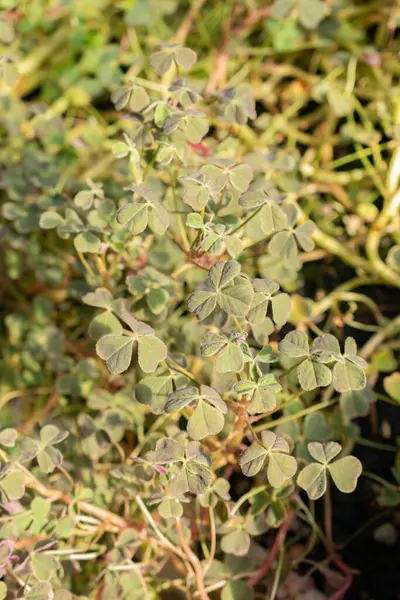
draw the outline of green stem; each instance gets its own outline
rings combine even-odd
[[[242,505],[251,498],[262,492],[266,489],[267,489],[267,485],[264,485],[257,487],[244,494],[236,503],[233,508],[231,512],[231,516],[234,516]]]
[[[201,384],[192,374],[173,359],[170,357],[166,357],[165,361],[172,370],[176,371],[181,373],[191,380],[197,385],[200,386]]]
[[[232,235],[243,228],[244,227],[260,212],[263,207],[263,205],[262,205],[254,212],[241,223],[240,225],[230,232],[230,235]]]
[[[282,424],[296,420],[302,417],[324,409],[329,407],[337,403],[337,398],[325,401],[309,407],[298,412],[294,414],[288,415],[268,423],[257,425],[259,426],[254,427],[254,431],[259,431],[273,428]]]

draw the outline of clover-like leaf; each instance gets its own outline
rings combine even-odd
[[[248,164],[237,164],[230,159],[214,159],[213,164],[202,167],[201,171],[205,174],[208,179],[216,184],[216,188],[220,191],[227,186],[229,186],[240,193],[245,192],[248,188],[253,177],[253,170]]]
[[[294,359],[302,359],[299,363],[296,370],[300,385],[306,391],[312,390],[318,387],[325,387],[331,383],[332,379],[332,375],[330,370],[323,362],[325,359],[320,342],[320,338],[316,339],[310,349],[307,334],[302,331],[292,331],[286,335],[284,339],[279,344],[279,351],[283,354]]]
[[[134,84],[130,84],[114,91],[111,95],[111,99],[117,110],[123,109],[128,103],[131,110],[135,112],[140,112],[150,103],[149,97],[145,89],[138,85]]]
[[[248,278],[244,275],[240,273],[241,268],[239,263],[235,261],[229,261],[227,262],[217,262],[210,270],[203,290],[192,293],[188,300],[188,308],[192,312],[201,320],[209,316],[217,306],[228,314],[238,316],[246,316],[252,301],[254,293],[252,286]]]
[[[136,399],[143,404],[151,407],[152,412],[157,415],[163,413],[165,409],[165,405],[169,396],[173,390],[173,377],[169,375],[165,376],[154,376],[146,377],[143,379],[136,385],[135,392]]]
[[[232,554],[236,556],[243,556],[247,555],[250,547],[251,540],[250,536],[246,530],[242,527],[236,527],[221,537],[221,550],[228,554]]]
[[[199,101],[201,97],[189,84],[187,80],[178,79],[173,82],[169,89],[172,93],[173,98],[180,104],[185,107],[195,104]]]
[[[288,222],[286,214],[280,206],[282,199],[278,191],[268,180],[264,180],[261,185],[257,185],[252,189],[242,195],[239,201],[240,205],[247,209],[260,209],[258,216],[262,231],[267,235],[280,231],[286,227]]]
[[[99,339],[96,345],[96,351],[99,357],[106,361],[107,367],[112,373],[119,374],[125,371],[129,368],[132,358],[134,342],[134,338],[118,334],[109,334]]]
[[[189,70],[197,60],[197,56],[195,52],[190,49],[177,44],[172,44],[170,45],[163,45],[160,50],[150,56],[150,63],[152,67],[158,75],[164,75],[169,70],[174,62],[179,67]]]
[[[285,293],[279,293],[279,284],[272,280],[258,279],[254,279],[252,283],[255,293],[253,299],[247,318],[248,321],[253,324],[260,324],[265,320],[269,307],[271,307],[271,316],[276,325],[281,326],[287,322],[291,307],[291,303],[289,295]]]
[[[253,588],[249,586],[246,582],[239,580],[232,580],[227,583],[223,588],[221,594],[221,600],[254,600],[254,592]]]
[[[197,441],[193,441],[188,443],[185,449],[185,458],[181,463],[179,468],[174,467],[171,478],[169,482],[169,489],[172,494],[179,496],[188,492],[197,495],[205,493],[211,483],[212,475],[209,467],[210,461]]]
[[[59,567],[59,563],[54,556],[41,553],[34,553],[31,559],[32,570],[35,577],[40,581],[47,581],[51,579],[57,571]]]
[[[230,482],[223,478],[218,477],[211,485],[205,493],[204,495],[199,495],[199,501],[202,507],[215,507],[219,500],[228,501],[230,500],[230,496],[229,492],[230,488]]]
[[[249,477],[253,476],[259,472],[263,466],[267,458],[268,460],[267,475],[269,483],[274,487],[281,487],[285,481],[293,477],[297,469],[297,463],[295,458],[289,455],[290,449],[287,441],[283,438],[268,430],[261,431],[261,443],[256,442],[241,454],[239,458],[239,463],[244,474]]]
[[[210,387],[202,384],[199,389],[193,386],[188,388],[182,388],[175,391],[170,394],[165,405],[165,412],[176,412],[188,405],[195,406],[195,410],[189,419],[187,429],[190,437],[195,440],[200,440],[209,435],[216,435],[221,431],[224,425],[224,416],[227,412],[226,405],[217,392]]]
[[[341,451],[341,445],[335,442],[328,442],[324,444],[317,442],[312,442],[308,444],[308,450],[310,454],[317,462],[307,465],[299,474],[297,482],[300,487],[306,490],[309,497],[314,500],[318,499],[325,493],[327,486],[327,472],[329,472],[337,488],[344,493],[351,493],[356,487],[358,478],[362,471],[362,465],[358,458],[351,456],[347,456],[331,462]]]
[[[216,355],[215,364],[216,370],[221,373],[233,372],[238,373],[242,371],[244,364],[244,357],[241,344],[241,337],[235,334],[229,336],[216,334],[212,332],[207,332],[202,338],[200,344],[200,351],[203,356],[211,356]]]
[[[3,504],[7,504],[9,501],[18,500],[25,494],[26,477],[22,471],[12,469],[11,463],[5,463],[0,465],[0,496]]]
[[[315,244],[312,238],[315,228],[314,222],[308,221],[305,222],[296,227],[295,225],[298,212],[295,206],[289,204],[282,207],[287,219],[287,223],[284,230],[274,234],[269,244],[268,248],[270,253],[283,259],[289,261],[296,260],[298,255],[298,246],[307,253],[315,248]]]
[[[223,111],[224,118],[231,123],[236,123],[240,125],[245,125],[249,119],[255,119],[257,115],[255,108],[255,101],[251,96],[247,89],[234,88],[230,87],[222,91],[221,96],[221,104]]]
[[[131,202],[123,206],[117,213],[117,220],[124,228],[129,230],[134,235],[141,233],[145,230],[147,226],[155,233],[159,235],[163,235],[170,225],[170,217],[168,212],[154,193],[147,187],[135,185],[131,185],[129,189],[139,196],[139,200]]]
[[[99,238],[95,235],[89,231],[85,231],[78,234],[74,239],[74,245],[77,251],[83,253],[98,253],[101,246],[101,242]]]
[[[127,308],[126,303],[118,300],[113,303],[113,310],[118,316],[122,320],[129,325],[133,333],[130,335],[108,334],[100,338],[96,345],[96,351],[99,357],[105,360],[110,371],[116,374],[120,374],[128,369],[131,363],[134,344],[137,343],[138,361],[140,368],[147,373],[154,372],[160,362],[166,359],[167,353],[167,349],[164,343],[160,339],[156,337],[152,328],[144,323],[136,320]]]
[[[243,380],[234,385],[234,389],[238,395],[248,395],[251,400],[247,407],[247,411],[249,415],[253,415],[271,411],[276,408],[276,399],[275,394],[281,390],[281,386],[273,374],[268,374],[259,378],[257,382]]]

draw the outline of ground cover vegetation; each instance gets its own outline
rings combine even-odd
[[[0,600],[149,599],[252,600],[396,599],[400,583],[395,563],[400,499],[399,423],[400,169],[399,5],[394,1],[308,0],[240,1],[184,0],[89,0],[17,2],[2,0],[0,18],[1,311],[0,398]]]

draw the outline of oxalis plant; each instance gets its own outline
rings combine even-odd
[[[162,47],[149,58],[156,77],[150,80],[133,80],[111,94],[122,129],[112,148],[118,192],[91,180],[71,198],[61,195],[45,206],[39,221],[43,230],[55,230],[61,240],[72,239],[86,280],[80,299],[93,318],[85,335],[90,355],[73,367],[59,351],[56,338],[52,340],[52,355],[59,373],[58,394],[81,399],[76,420],[65,416],[25,437],[12,428],[1,431],[0,494],[5,516],[1,521],[0,564],[0,598],[56,599],[85,598],[124,599],[172,597],[233,600],[261,597],[275,598],[280,584],[305,561],[316,544],[324,545],[332,600],[342,598],[351,584],[352,570],[340,559],[332,537],[331,486],[346,494],[354,491],[363,468],[346,441],[347,422],[331,406],[339,399],[352,404],[365,401],[366,367],[351,336],[342,342],[314,325],[310,330],[296,329],[292,298],[272,275],[300,271],[303,254],[313,250],[313,222],[302,219],[291,194],[279,191],[279,178],[267,176],[268,165],[255,165],[243,152],[241,127],[256,116],[255,104],[246,86],[225,89],[203,99],[196,83],[196,52],[178,45]],[[315,502],[324,498],[324,528],[317,523]],[[289,553],[291,539],[305,540],[302,554]],[[265,256],[263,274],[255,258],[261,253]],[[77,414],[72,402],[65,405],[66,413]],[[95,347],[96,359],[89,357]]]

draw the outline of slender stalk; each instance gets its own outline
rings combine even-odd
[[[324,409],[337,403],[337,398],[329,400],[326,400],[319,403],[311,406],[296,413],[282,417],[267,423],[258,425],[259,426],[254,427],[254,431],[259,431],[272,428],[282,424],[296,420],[304,416]]]
[[[257,487],[244,494],[236,503],[233,508],[231,512],[231,516],[234,516],[242,505],[251,498],[260,493],[264,491],[267,487],[267,485],[264,485]]]
[[[216,532],[216,526],[214,512],[213,508],[210,505],[209,510],[210,536],[211,541],[210,544],[210,552],[204,567],[204,575],[211,566],[215,556],[216,552],[216,545],[217,541]]]
[[[256,584],[267,576],[272,565],[286,537],[289,528],[292,521],[294,517],[294,513],[289,513],[285,520],[279,529],[277,533],[272,547],[270,551],[269,551],[265,560],[258,571],[248,578],[247,583],[253,588]]]
[[[167,357],[165,360],[169,367],[175,371],[177,371],[181,373],[191,380],[199,386],[202,384],[188,371],[188,370],[183,367],[173,359],[171,357]]]
[[[244,227],[256,216],[258,215],[263,207],[263,205],[262,205],[254,212],[248,217],[237,227],[233,230],[231,231],[230,235],[232,235],[243,228]]]
[[[184,536],[181,525],[180,520],[176,519],[175,523],[176,525],[176,529],[181,546],[194,569],[197,587],[201,600],[211,600],[207,593],[205,589],[204,582],[204,573],[200,562],[197,557],[193,552]]]

